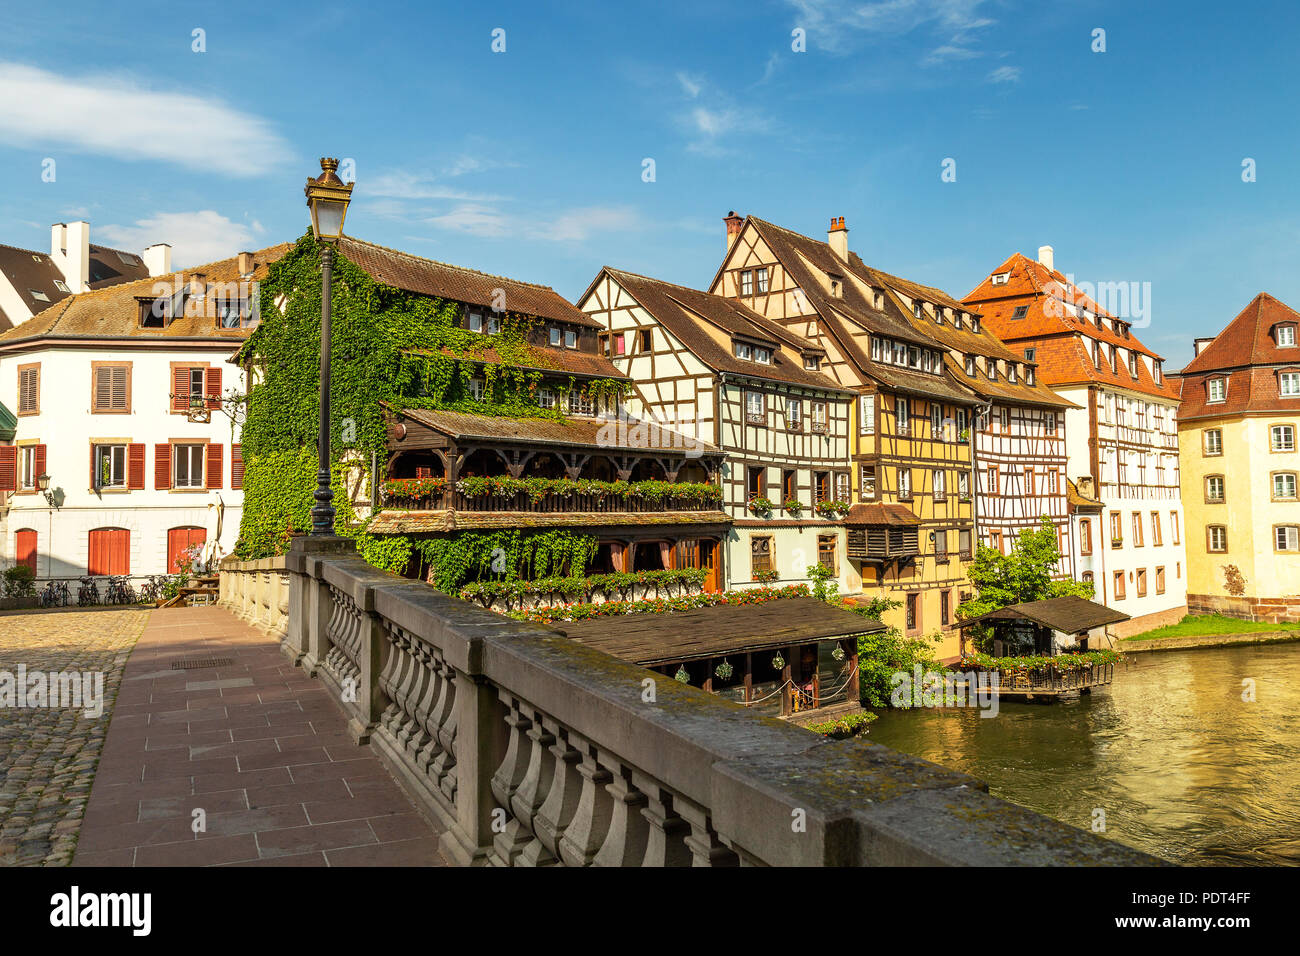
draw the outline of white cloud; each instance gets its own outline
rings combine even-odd
[[[994,83],[1010,83],[1019,82],[1022,72],[1020,67],[1008,66],[1002,66],[994,70],[988,74],[987,81]]]
[[[164,242],[171,244],[173,269],[216,261],[260,246],[253,235],[261,229],[256,222],[250,227],[231,220],[211,209],[192,212],[158,213],[127,226],[111,224],[98,227],[96,240],[134,252],[139,252],[151,245]]]
[[[440,229],[459,232],[483,238],[516,237],[546,241],[583,241],[603,233],[625,230],[636,223],[636,213],[624,207],[593,206],[577,208],[553,217],[510,215],[486,204],[463,203],[445,213],[425,219],[428,224]]]
[[[405,200],[444,200],[491,201],[501,197],[487,194],[477,194],[440,184],[434,176],[426,174],[418,174],[399,170],[380,174],[372,178],[358,179],[357,188],[359,193]]]
[[[978,12],[989,0],[872,0],[856,3],[845,3],[840,0],[786,0],[796,11],[795,25],[806,29],[818,48],[833,53],[848,53],[864,40],[899,37],[923,28],[944,39],[921,59],[923,65],[932,66],[953,60],[974,58],[983,54],[972,46],[978,41],[974,33],[993,24],[994,20]]]
[[[0,143],[55,151],[60,148],[128,160],[153,160],[240,177],[263,175],[268,169],[293,157],[287,144],[267,120],[235,109],[217,99],[184,93],[152,90],[134,78],[113,74],[73,78],[11,62],[0,62]]]
[[[703,86],[702,81],[684,72],[677,72],[676,77],[683,90],[687,96],[693,99],[698,98]]]

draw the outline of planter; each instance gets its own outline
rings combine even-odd
[[[38,596],[26,596],[22,597],[12,597],[0,598],[0,611],[37,608],[40,604],[40,600]]]

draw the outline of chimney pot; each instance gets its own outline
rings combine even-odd
[[[724,219],[726,226],[726,236],[727,250],[729,251],[742,230],[743,226],[743,219],[732,209]]]
[[[67,224],[53,224],[51,234],[51,259],[63,274],[65,282],[74,294],[88,290],[89,272],[89,222],[77,221]]]
[[[1055,271],[1054,266],[1054,248],[1049,245],[1039,246],[1038,255],[1038,261],[1050,271]]]
[[[833,217],[828,235],[828,242],[834,253],[841,259],[847,262],[848,256],[847,230],[844,217]]]
[[[171,273],[171,246],[166,243],[158,243],[147,248],[142,252],[142,257],[150,277],[157,277]]]
[[[248,251],[243,251],[238,254],[238,271],[241,276],[246,276],[251,274],[253,270],[253,253]]]

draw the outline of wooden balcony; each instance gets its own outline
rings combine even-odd
[[[514,488],[466,489],[445,485],[439,486],[440,479],[405,481],[399,479],[384,483],[381,503],[385,510],[525,513],[531,514],[584,513],[600,514],[611,513],[640,514],[717,511],[721,508],[720,491],[716,486],[685,483],[673,487],[661,482],[618,482],[603,488],[587,486],[576,488]]]
[[[875,561],[903,560],[917,557],[919,553],[919,532],[917,527],[898,527],[871,526],[864,528],[848,528],[846,542],[848,558]]]

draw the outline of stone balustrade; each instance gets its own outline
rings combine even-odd
[[[1016,864],[1141,865],[1157,862],[1138,852],[992,797],[977,779],[859,740],[832,741],[783,721],[771,719],[594,650],[540,626],[511,620],[366,565],[341,538],[298,539],[285,564],[290,576],[285,652],[331,689],[358,744],[369,743],[424,812],[443,827],[442,854],[456,864],[529,865],[775,865]],[[237,609],[249,603],[244,567],[222,566],[222,602]]]
[[[285,555],[252,561],[239,561],[233,558],[227,558],[221,562],[219,569],[219,603],[233,611],[239,618],[263,630],[269,634],[283,639],[287,632],[289,616],[290,579]]]

